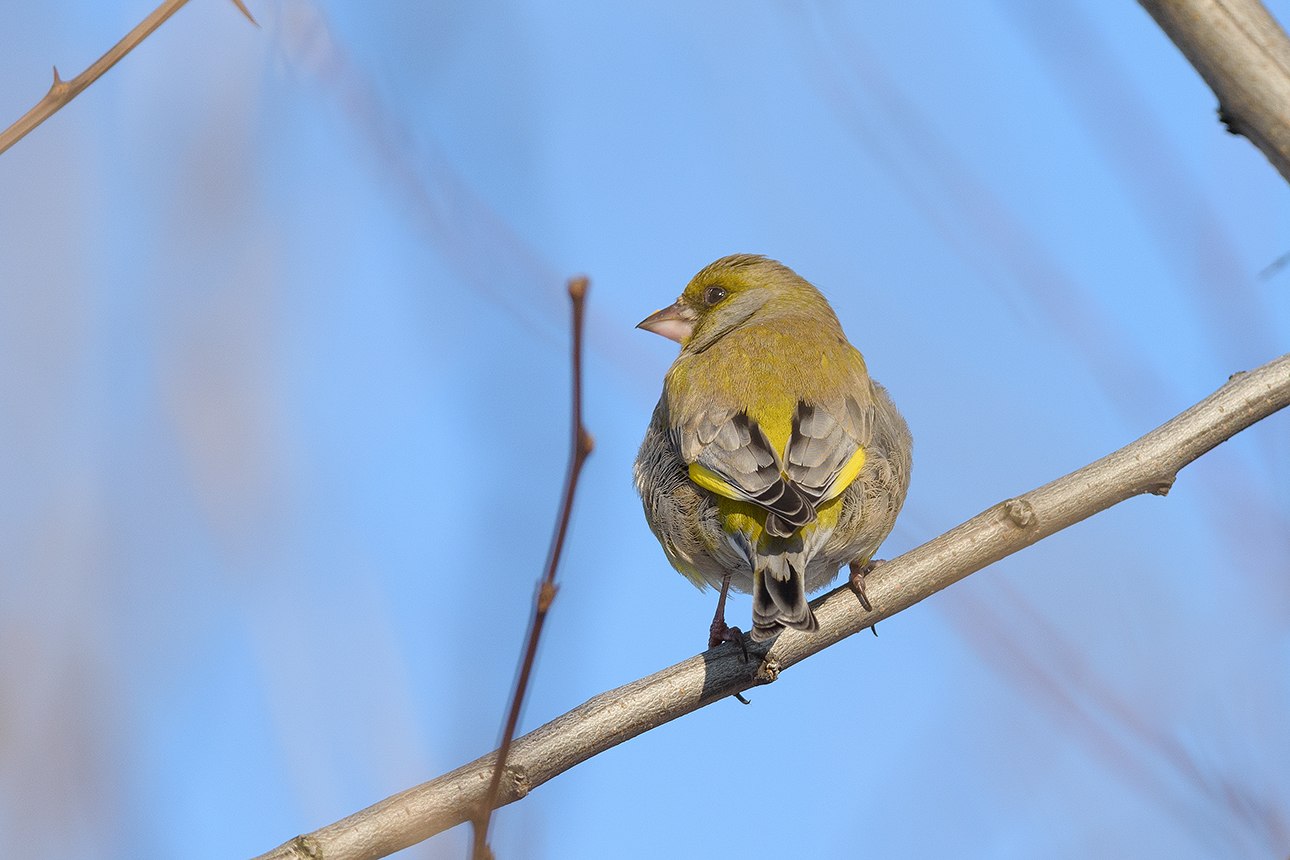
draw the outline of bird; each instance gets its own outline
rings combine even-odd
[[[852,587],[868,610],[863,576],[872,569],[874,553],[890,532],[904,501],[910,481],[912,439],[906,423],[885,389],[870,377],[863,356],[848,340],[832,307],[815,286],[781,263],[761,255],[737,254],[717,259],[693,276],[676,302],[646,317],[637,327],[680,343],[680,352],[668,372],[632,471],[647,521],[671,565],[702,590],[709,586],[721,590],[709,635],[709,648],[731,641],[746,649],[741,629],[727,625],[724,615],[727,591],[752,592],[752,641],[765,641],[785,628],[813,633],[819,624],[805,596],[833,581],[843,564],[850,566]]]

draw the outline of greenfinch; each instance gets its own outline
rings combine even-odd
[[[663,389],[633,469],[647,520],[672,565],[702,590],[709,584],[721,590],[708,644],[743,640],[739,630],[725,625],[724,604],[729,587],[753,594],[751,639],[761,642],[786,627],[813,632],[819,625],[805,595],[833,581],[842,564],[850,564],[857,587],[876,550],[892,528],[909,486],[912,441],[906,424],[883,387],[871,380],[861,353],[849,343],[832,308],[817,289],[786,266],[762,256],[740,254],[719,259],[697,273],[674,304],[644,319],[638,327],[679,342],[682,350],[665,377]]]

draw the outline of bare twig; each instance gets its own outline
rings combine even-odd
[[[821,628],[816,634],[789,631],[751,650],[758,659],[743,663],[738,648],[726,644],[595,698],[514,741],[497,803],[505,804],[525,796],[531,789],[608,748],[697,709],[754,686],[772,682],[781,671],[855,633],[914,604],[977,570],[1132,496],[1144,493],[1166,494],[1179,470],[1234,434],[1290,404],[1290,353],[1253,371],[1235,375],[1214,394],[1129,445],[1085,467],[1023,495],[1001,502],[943,535],[883,565],[865,580],[874,611],[865,611],[847,584],[812,602]],[[327,860],[372,860],[395,852],[470,818],[486,798],[498,755],[490,754],[436,779],[393,796],[340,821],[290,841],[256,860],[323,858]]]
[[[1286,180],[1290,181],[1290,62],[1290,41],[1259,0],[1139,0],[1215,93],[1219,102],[1219,115],[1231,133],[1246,136],[1266,156]]]
[[[0,154],[6,150],[67,104],[106,72],[183,6],[189,0],[166,0],[107,52],[84,71],[69,81],[62,80],[55,65],[53,72],[53,82],[44,97],[15,123],[0,133]],[[253,24],[259,25],[241,0],[231,0]]]
[[[502,779],[537,652],[539,641],[548,611],[557,593],[555,578],[572,510],[573,501],[582,468],[595,443],[582,422],[582,337],[585,300],[588,284],[586,277],[576,277],[567,282],[572,314],[572,398],[571,451],[559,516],[549,552],[545,571],[535,595],[534,611],[520,669],[488,787],[474,822],[472,853],[473,860],[490,860],[491,852],[486,843],[493,810],[497,808]]]

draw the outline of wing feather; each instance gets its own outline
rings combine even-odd
[[[690,478],[704,488],[720,495],[753,503],[767,511],[766,529],[773,536],[786,537],[815,519],[815,511],[811,500],[786,478],[783,465],[759,425],[744,412],[723,415],[703,414],[694,422],[690,431],[680,428],[680,448],[689,465]]]
[[[869,437],[872,424],[871,410],[865,410],[848,394],[841,409],[830,410],[818,405],[800,401],[795,412],[784,464],[787,476],[813,505],[817,505],[834,498],[845,490],[860,472],[865,460],[863,441]]]

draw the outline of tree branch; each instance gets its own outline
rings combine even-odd
[[[69,81],[62,80],[55,65],[53,72],[53,82],[44,97],[23,116],[0,134],[0,153],[4,152],[72,100],[118,62],[185,4],[189,0],[166,0],[114,46],[84,71]],[[257,23],[241,0],[231,0],[253,24]]]
[[[611,747],[708,704],[775,679],[781,671],[855,633],[905,609],[977,570],[1132,496],[1144,493],[1166,494],[1179,470],[1234,434],[1290,404],[1290,357],[1289,353],[1253,371],[1235,375],[1214,394],[1129,445],[1089,465],[1019,497],[999,503],[961,525],[876,569],[865,581],[874,611],[865,611],[846,584],[812,603],[821,627],[815,635],[786,631],[770,642],[750,647],[752,659],[743,663],[738,647],[726,644],[594,698],[515,741],[499,798],[500,805],[520,799],[536,786]],[[369,860],[389,855],[470,818],[484,799],[496,758],[494,753],[274,849],[255,860]]]
[[[1290,179],[1290,40],[1259,0],[1138,0],[1215,92],[1219,102],[1219,116],[1231,133],[1244,136],[1260,149],[1286,180]]]

